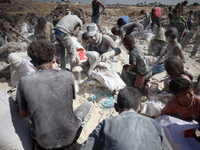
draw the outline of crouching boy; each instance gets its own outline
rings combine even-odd
[[[136,75],[135,80],[133,77],[129,76],[132,79],[130,80],[134,80],[132,87],[133,86],[137,88],[141,88],[144,87],[145,82],[152,76],[152,73],[151,68],[145,56],[140,49],[135,46],[135,41],[133,37],[129,35],[127,35],[123,40],[122,42],[124,46],[129,52],[129,64],[131,65],[124,65],[123,68],[123,72],[130,72],[134,74],[135,73]],[[127,78],[126,80],[128,80]]]

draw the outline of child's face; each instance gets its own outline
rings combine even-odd
[[[177,95],[179,104],[182,106],[186,106],[185,107],[190,105],[191,102],[194,95],[194,92],[192,87],[191,89],[187,90],[183,90],[179,91],[179,93]]]
[[[82,40],[86,43],[90,42],[89,41],[89,39],[85,40]]]
[[[174,19],[175,17],[175,19],[178,18],[178,13],[172,13]]]
[[[166,38],[168,42],[168,43],[172,43],[173,41],[173,39],[168,36]]]

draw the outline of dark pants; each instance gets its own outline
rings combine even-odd
[[[192,22],[190,20],[188,23],[187,21],[188,28],[191,32],[192,25]]]
[[[152,20],[151,27],[153,27],[156,22],[157,27],[159,28],[161,25],[161,21],[159,20],[162,20],[158,17],[153,17]]]

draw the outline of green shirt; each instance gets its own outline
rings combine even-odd
[[[185,20],[182,16],[180,16],[176,19],[174,18],[170,21],[173,22],[181,23],[185,22]]]
[[[150,21],[148,22],[151,23],[152,22],[151,17],[152,16],[148,13],[146,13],[146,19]]]

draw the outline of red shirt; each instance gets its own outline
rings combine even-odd
[[[183,107],[179,105],[177,98],[174,98],[173,100],[166,104],[166,106],[162,109],[161,114],[166,115],[177,115],[183,120],[190,121],[194,119],[194,120],[199,121],[200,117],[200,98],[196,96],[194,96],[191,103],[188,107]]]
[[[159,7],[155,7],[152,9],[151,16],[152,17],[159,17],[160,18],[162,13],[162,9]]]

